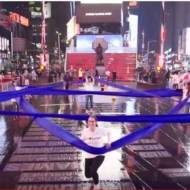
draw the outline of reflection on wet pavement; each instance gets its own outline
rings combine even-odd
[[[190,167],[189,134],[188,124],[164,124],[165,126],[148,137],[139,140],[118,150],[106,154],[106,159],[99,170],[100,178],[100,185],[102,189],[157,189],[161,188],[182,189],[189,188]],[[18,189],[42,188],[45,189],[51,188],[56,189],[66,188],[73,189],[89,189],[92,182],[85,178],[83,170],[84,166],[84,160],[82,152],[40,128],[33,123],[26,132],[20,142],[14,136],[21,136],[24,127],[29,124],[29,118],[23,117],[16,118],[6,117],[0,117],[0,123],[1,127],[0,134],[0,161],[6,155],[9,146],[13,146],[13,140],[20,144],[15,149],[13,153],[4,166],[1,176],[12,175],[16,176],[11,185]],[[120,98],[108,96],[102,96],[94,95],[94,109],[96,113],[103,114],[124,113],[128,115],[139,114],[165,114],[177,103],[169,98],[164,98],[160,99],[156,98]],[[43,112],[56,113],[85,113],[85,96],[70,97],[62,96],[37,96],[33,98],[33,105]],[[114,123],[99,122],[98,125],[106,127],[111,131],[113,141],[138,129],[144,127],[148,123],[122,123],[118,122]],[[79,137],[84,123],[69,120],[59,119],[52,119],[58,124]],[[10,109],[7,105],[4,109]],[[2,179],[0,185],[4,185]],[[14,131],[9,129],[13,127]]]
[[[7,147],[6,142],[7,144],[8,139],[7,141],[6,130],[6,123],[5,118],[1,116],[0,119],[0,128],[1,126],[0,133],[0,153],[1,155],[5,155]]]

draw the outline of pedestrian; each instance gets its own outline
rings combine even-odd
[[[13,98],[12,97],[11,102],[13,106],[12,110],[16,112],[20,111],[19,110],[19,103],[18,102],[19,98]],[[16,81],[12,81],[12,85],[10,90],[14,91],[19,90],[20,90],[18,86],[17,85]],[[14,119],[18,117],[15,117],[17,116],[13,117]]]
[[[174,72],[172,76],[172,80],[173,88],[177,90],[179,87],[179,78],[177,70],[176,72]]]
[[[190,80],[186,85],[185,83],[185,88],[183,90],[183,95],[182,100],[183,100],[189,96],[190,94]],[[185,113],[190,113],[190,98],[189,98],[186,104],[185,109]]]
[[[109,131],[105,128],[103,127],[99,127],[97,124],[97,120],[95,116],[94,115],[90,115],[87,121],[87,126],[82,132],[81,138],[84,142],[90,146],[95,147],[101,147],[105,146],[106,148],[110,148],[110,135]],[[86,178],[93,178],[93,185],[97,185],[99,182],[99,176],[97,171],[102,164],[105,158],[105,156],[104,155],[100,155],[92,154],[85,152],[85,156],[84,154],[85,160],[85,174]]]
[[[48,82],[51,83],[55,82],[54,81],[54,73],[52,69],[49,74]]]
[[[33,82],[37,80],[37,75],[34,69],[33,69],[31,73],[32,80]]]
[[[86,79],[86,82],[84,84],[84,89],[87,91],[92,91],[94,88],[94,80],[92,76],[88,76]],[[93,96],[90,94],[86,96],[86,109],[88,110],[90,107],[92,110],[93,106]]]
[[[79,68],[78,74],[78,78],[79,80],[83,80],[83,72],[82,68]]]
[[[95,73],[95,78],[97,79],[101,78],[100,77],[98,70],[96,68]],[[98,83],[96,79],[95,82],[95,86],[98,86]]]
[[[108,70],[105,72],[107,80],[111,80],[110,79],[111,72]]]
[[[69,72],[66,72],[64,77],[65,89],[66,90],[68,90],[70,86],[70,82],[71,78],[69,74]]]

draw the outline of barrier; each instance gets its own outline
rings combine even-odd
[[[96,115],[98,121],[109,122],[121,122],[140,123],[148,122],[161,123],[188,123],[190,122],[190,118],[189,114],[177,114],[157,115],[127,115],[122,114],[118,115],[110,115],[112,116],[104,115]],[[73,115],[68,114],[64,114],[44,113],[40,113],[24,112],[4,111],[0,110],[0,115],[19,116],[29,116],[37,118],[39,117],[43,118],[47,117],[56,118],[61,118],[65,119],[81,121],[82,120],[87,120],[89,116],[85,114],[71,114]]]
[[[48,131],[50,133],[72,145],[89,153],[96,154],[104,154],[104,153],[112,151],[122,147],[123,146],[131,143],[135,141],[136,140],[140,139],[149,135],[158,129],[162,127],[162,123],[152,124],[142,128],[136,131],[117,140],[111,143],[111,147],[109,148],[104,147],[98,148],[93,147],[88,145],[81,140],[77,137],[61,127],[60,126],[45,118],[36,118],[35,122],[41,127]],[[33,106],[23,99],[20,101],[21,108],[32,113],[38,113],[38,112]],[[186,104],[188,99],[190,96],[184,100],[176,105],[175,107],[168,112],[168,114],[173,114],[178,112]]]
[[[52,134],[64,140],[74,146],[87,152],[94,154],[103,154],[110,151],[120,148],[125,145],[133,142],[144,137],[149,135],[158,129],[162,127],[162,122],[164,122],[163,117],[153,116],[151,117],[157,118],[159,123],[149,125],[136,131],[133,133],[125,136],[111,143],[111,147],[109,148],[103,147],[97,148],[89,146],[77,137],[53,122],[45,118],[39,118],[41,113],[38,112],[32,105],[22,98],[21,97],[20,104],[21,108],[36,118],[36,123],[40,126],[48,131]],[[56,91],[56,89],[52,89],[52,86],[45,86],[47,87],[35,88],[29,87],[16,92],[15,91],[9,92],[4,92],[0,94],[0,101],[4,101],[8,98],[11,98],[21,96],[28,94],[43,93],[47,93],[49,90],[49,93],[61,93]],[[113,84],[106,81],[102,81],[105,83],[114,86],[118,88],[127,90],[128,91],[123,93],[139,94],[139,96],[159,97],[157,96],[159,95],[152,91],[144,92],[134,89],[118,84]],[[190,96],[183,101],[178,103],[174,108],[170,110],[166,116],[165,123],[169,118],[172,114],[176,114],[179,110],[183,108]],[[186,121],[189,121],[189,114],[181,117],[173,118],[177,122],[179,118],[183,120],[186,116]],[[123,121],[127,121],[130,116],[125,117],[121,116],[120,118],[123,117]],[[137,118],[133,118],[133,122],[139,118],[142,119],[144,118],[135,116]],[[167,93],[171,93],[171,90],[167,90],[166,89]],[[163,95],[163,89],[159,92]],[[112,117],[107,119],[113,119]],[[88,91],[87,93],[92,93]],[[72,119],[72,116],[69,117]],[[150,120],[150,116],[145,116],[149,117]],[[25,114],[27,113],[22,113]],[[77,118],[80,119],[82,118]]]

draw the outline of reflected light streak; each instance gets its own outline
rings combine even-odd
[[[5,119],[4,117],[0,117],[0,127],[1,125],[0,132],[0,148],[1,146],[0,150],[0,154],[4,154],[4,147],[7,147],[5,145],[7,141],[6,130],[7,130],[6,126],[7,128],[6,124]]]

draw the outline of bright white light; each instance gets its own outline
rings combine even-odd
[[[0,117],[0,124],[1,128],[0,133],[1,139],[3,135],[4,136],[7,129],[5,119],[4,117]]]
[[[138,16],[136,15],[132,15],[132,13],[129,17],[128,21],[129,21],[130,32],[129,39],[129,47],[133,48],[137,48],[137,44],[138,28]]]
[[[80,2],[84,4],[108,4],[106,3],[111,4],[120,4],[124,1],[122,0],[81,0]]]
[[[127,100],[126,103],[126,109],[125,114],[128,115],[136,114],[135,106],[136,100],[132,98],[129,99],[131,100]]]
[[[121,47],[122,45],[122,36],[120,35],[96,35],[98,36],[94,35],[81,35],[77,36],[77,48],[83,48],[81,49],[88,48],[92,49],[92,43],[98,38],[102,38],[106,41],[108,42],[108,49],[113,48]]]
[[[4,117],[0,117],[0,124],[1,128],[0,133],[0,139],[1,139],[0,143],[0,147],[5,147],[5,144],[7,140],[7,134],[6,136],[7,127],[6,122]]]
[[[121,45],[122,45],[120,40],[116,39],[115,38],[112,42],[113,47],[121,47]]]
[[[80,48],[91,48],[92,45],[89,39],[84,40],[86,39],[80,39],[80,41],[81,42],[77,43],[77,47]]]
[[[190,42],[189,44],[190,36],[190,27],[189,27],[187,28],[186,29],[186,42],[185,40],[186,48],[186,52],[185,50],[186,55],[190,55]]]

